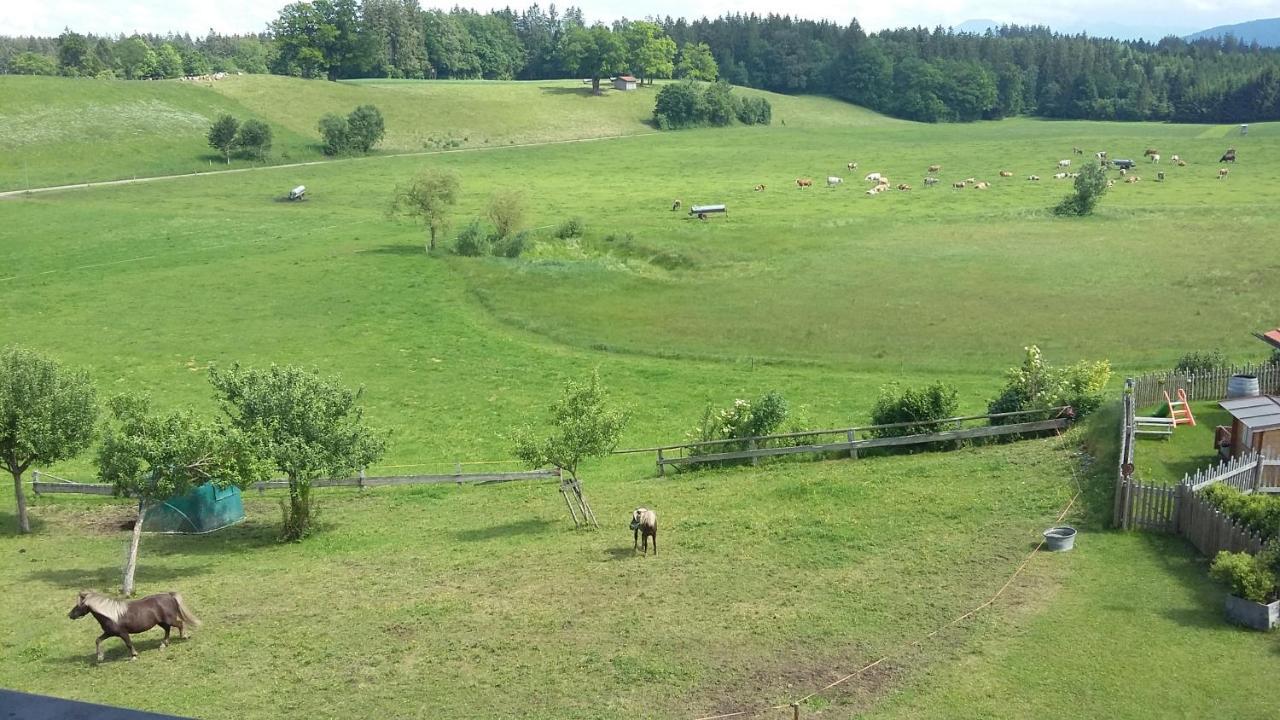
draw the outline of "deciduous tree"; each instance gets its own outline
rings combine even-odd
[[[15,347],[0,349],[0,463],[14,477],[18,530],[22,533],[31,532],[22,475],[36,462],[49,464],[74,457],[88,446],[94,435],[94,426],[98,411],[96,392],[86,371],[66,369],[54,359],[33,351]]]
[[[425,249],[429,252],[436,250],[437,236],[447,231],[451,210],[458,200],[460,185],[458,177],[452,172],[434,169],[425,171],[408,184],[397,188],[390,207],[390,212],[419,218],[426,226],[429,238]]]
[[[207,135],[207,141],[209,146],[218,150],[224,155],[225,162],[229,164],[231,152],[235,146],[240,122],[230,114],[222,114],[214,121]]]

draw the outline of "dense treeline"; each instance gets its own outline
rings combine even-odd
[[[580,9],[532,6],[523,11],[423,10],[416,0],[317,0],[286,5],[264,34],[244,35],[102,37],[66,32],[58,38],[0,38],[0,72],[142,79],[237,71],[335,79],[363,77],[529,79],[589,77],[598,89],[600,78],[627,71],[643,79],[678,77],[726,82],[786,93],[828,94],[900,117],[932,122],[1033,115],[1054,118],[1228,122],[1280,119],[1280,51],[1242,44],[1231,38],[1187,42],[1171,36],[1156,43],[1058,35],[1046,28],[1009,26],[981,35],[954,33],[944,29],[908,28],[866,34],[855,20],[848,25],[778,16],[734,15],[691,21],[671,19],[588,25]]]

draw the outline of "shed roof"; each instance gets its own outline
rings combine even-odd
[[[626,81],[627,82],[637,82],[637,79],[635,77],[628,75],[617,76],[616,80]]]
[[[1251,432],[1265,431],[1280,428],[1280,398],[1273,396],[1256,396],[1223,401],[1218,404]]]
[[[1277,328],[1264,333],[1255,333],[1255,336],[1267,343],[1275,348],[1280,349],[1280,328]]]

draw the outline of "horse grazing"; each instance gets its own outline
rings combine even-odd
[[[187,626],[197,627],[201,624],[185,604],[181,595],[175,592],[153,595],[130,601],[116,599],[93,591],[80,591],[76,604],[67,615],[74,620],[91,613],[99,623],[103,632],[96,640],[96,655],[99,662],[104,660],[102,641],[113,636],[121,639],[131,654],[131,661],[137,659],[138,654],[131,641],[131,634],[144,632],[158,626],[164,629],[164,637],[159,645],[162,650],[168,645],[171,628],[177,627],[182,639],[188,638]]]
[[[1229,148],[1221,157],[1219,162],[1227,162],[1236,163],[1236,152],[1235,148]]]
[[[1144,151],[1144,157],[1148,157],[1159,154],[1159,150],[1155,148],[1149,147]]]
[[[657,555],[657,520],[654,511],[641,507],[633,511],[630,527],[633,531],[633,549],[641,549],[647,556],[648,542],[652,537],[654,555]]]
[[[671,211],[674,212],[682,206],[682,201],[678,199],[675,199],[672,205]]]

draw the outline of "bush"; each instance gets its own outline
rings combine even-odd
[[[739,121],[747,125],[769,125],[771,121],[771,105],[768,100],[762,97],[742,97],[738,103],[737,116]]]
[[[1202,497],[1217,509],[1239,523],[1269,539],[1280,537],[1280,498],[1266,494],[1246,494],[1232,486],[1218,483],[1202,491]]]
[[[901,388],[896,383],[883,387],[872,411],[872,423],[878,425],[905,423],[922,423],[898,427],[873,430],[875,437],[889,437],[929,433],[946,429],[937,424],[927,422],[955,417],[959,406],[958,390],[953,386],[937,382],[921,389]]]
[[[585,234],[586,228],[585,221],[580,217],[574,217],[566,220],[557,227],[554,233],[555,237],[559,239],[565,239],[581,237]]]
[[[347,146],[352,150],[367,153],[384,138],[385,131],[384,120],[379,110],[375,106],[366,104],[355,108],[348,116],[346,120],[347,130]]]
[[[492,244],[492,253],[497,256],[508,258],[516,258],[520,256],[528,246],[529,242],[529,235],[528,231],[522,231],[496,240]]]
[[[1226,365],[1226,358],[1218,349],[1209,351],[1194,351],[1186,353],[1180,358],[1175,366],[1175,372],[1194,375],[1211,372]]]
[[[492,246],[492,239],[478,219],[475,219],[461,229],[455,238],[452,249],[453,253],[461,256],[476,257],[488,255]]]
[[[1262,559],[1244,552],[1236,553],[1221,551],[1212,563],[1210,573],[1213,578],[1228,585],[1231,589],[1231,594],[1244,599],[1260,603],[1270,602],[1276,597],[1277,585],[1277,575]]]
[[[732,87],[727,82],[719,81],[709,85],[704,89],[702,98],[703,122],[714,126],[724,126],[730,124],[736,116],[736,108],[737,104],[732,93]]]
[[[654,111],[656,124],[662,129],[676,129],[695,126],[704,123],[705,113],[702,106],[702,97],[693,82],[687,81],[664,86],[657,94]]]
[[[346,118],[330,113],[323,116],[317,125],[323,140],[323,153],[331,156],[346,153],[350,145],[350,130]]]
[[[255,119],[250,119],[241,124],[234,143],[243,153],[260,160],[265,160],[272,146],[272,130],[265,122]]]
[[[523,196],[519,191],[505,190],[494,194],[490,201],[487,211],[488,217],[493,224],[499,238],[504,238],[513,233],[523,221],[525,210],[525,205]]]
[[[719,410],[708,404],[691,436],[693,442],[742,439],[767,435],[776,431],[786,419],[788,414],[788,403],[779,393],[772,391],[753,401],[737,399],[729,407]],[[744,449],[747,443],[735,444],[730,443],[691,449],[690,454],[710,454]]]
[[[1074,193],[1066,197],[1054,209],[1054,213],[1061,216],[1085,216],[1091,214],[1098,202],[1108,189],[1108,179],[1105,171],[1102,167],[1094,165],[1084,167],[1074,181]]]
[[[1000,394],[988,404],[988,414],[994,414],[1046,409],[1066,405],[1071,406],[1079,418],[1099,408],[1103,400],[1103,391],[1112,374],[1108,361],[1089,362],[1082,361],[1068,367],[1053,367],[1044,362],[1041,352],[1037,346],[1026,347],[1026,356],[1021,366],[1007,370],[1007,384]],[[1015,418],[1007,422],[1023,422]]]

